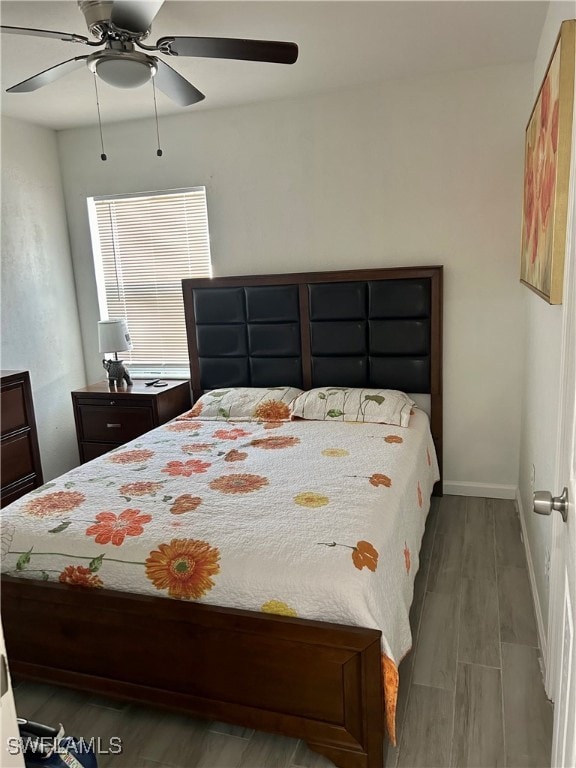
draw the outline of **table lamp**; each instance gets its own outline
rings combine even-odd
[[[132,381],[129,374],[122,361],[118,359],[118,352],[126,351],[132,349],[132,345],[129,332],[125,320],[121,319],[98,321],[98,327],[99,349],[100,353],[108,353],[113,352],[115,356],[113,360],[103,359],[102,363],[108,374],[109,383],[116,383],[119,387],[124,379],[127,385],[132,385]]]

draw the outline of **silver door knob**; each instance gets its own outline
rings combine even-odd
[[[568,490],[565,486],[561,495],[554,498],[551,493],[547,491],[538,491],[534,493],[533,500],[533,504],[534,512],[545,515],[550,515],[554,509],[559,511],[565,523],[567,521],[568,507]]]

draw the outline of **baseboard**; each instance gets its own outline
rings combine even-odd
[[[487,498],[507,499],[511,500],[516,499],[517,487],[513,485],[506,485],[468,482],[461,481],[457,482],[453,481],[443,481],[443,492],[448,495],[469,496]]]
[[[515,499],[518,508],[523,540],[526,554],[528,572],[535,612],[541,655],[540,663],[542,668],[543,677],[546,681],[547,643],[546,633],[539,596],[536,585],[535,573],[527,530],[525,520],[525,515],[519,490],[517,490]]]

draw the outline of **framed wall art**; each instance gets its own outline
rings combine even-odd
[[[539,92],[526,129],[522,231],[521,281],[551,304],[561,304],[569,201],[569,182],[572,145],[572,127],[574,103],[575,63],[576,59],[575,46],[576,19],[563,22],[543,83]]]

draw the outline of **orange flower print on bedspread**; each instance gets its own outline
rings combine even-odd
[[[401,436],[397,435],[389,435],[384,438],[384,442],[391,444],[399,444],[403,443],[403,439]]]
[[[248,457],[248,453],[239,451],[236,449],[231,449],[224,457],[224,461],[228,462],[232,462],[243,461]]]
[[[182,432],[198,430],[201,426],[201,422],[190,421],[182,419],[184,420],[178,420],[166,425],[165,429],[175,432]]]
[[[158,590],[167,589],[170,597],[181,599],[198,599],[214,587],[215,583],[212,577],[219,573],[220,569],[219,563],[220,557],[219,550],[205,541],[190,539],[174,539],[168,544],[164,543],[160,545],[158,549],[151,552],[145,563],[146,575]]]
[[[352,550],[352,560],[355,567],[360,570],[366,568],[374,573],[377,568],[379,553],[371,543],[364,540],[359,540],[354,547],[346,544],[342,544],[335,542],[319,542],[321,545],[332,548],[337,547],[343,547]]]
[[[135,450],[127,451],[119,453],[112,453],[106,457],[108,461],[119,464],[136,463],[140,463],[148,460],[154,456],[154,452],[147,449],[137,449]]]
[[[174,477],[179,476],[189,477],[195,474],[205,473],[212,463],[202,461],[198,459],[193,459],[185,462],[175,460],[168,462],[166,466],[161,471]]]
[[[86,530],[86,536],[95,536],[95,543],[103,545],[111,543],[115,546],[122,545],[126,536],[138,536],[142,534],[144,529],[143,526],[152,519],[151,515],[145,514],[140,514],[140,510],[134,509],[127,509],[118,515],[114,513],[106,511],[97,514],[95,518],[97,522]]]
[[[263,449],[281,449],[294,446],[300,443],[300,439],[296,437],[286,436],[272,436],[270,437],[255,439],[250,442],[251,446]]]
[[[352,559],[356,568],[360,570],[365,567],[374,573],[376,570],[379,556],[377,551],[371,543],[366,541],[358,541],[352,553]]]
[[[59,581],[62,583],[92,588],[99,588],[103,587],[103,581],[88,568],[83,566],[66,566],[59,576]]]
[[[84,502],[86,497],[81,492],[59,491],[61,492],[50,493],[33,499],[26,504],[24,508],[25,513],[35,517],[46,517],[64,514],[72,511],[80,506]]]
[[[119,489],[120,494],[126,496],[135,496],[154,495],[163,488],[163,482],[136,482],[123,485]]]
[[[176,498],[170,508],[170,513],[177,515],[183,514],[191,511],[195,511],[202,502],[202,498],[192,496],[189,494],[183,494]]]
[[[289,406],[285,403],[277,400],[266,400],[259,404],[252,414],[255,418],[270,422],[289,419],[291,414]]]
[[[369,478],[369,483],[375,487],[381,486],[386,487],[391,487],[392,482],[390,478],[384,474],[376,473]]]
[[[405,541],[405,546],[403,551],[404,555],[405,564],[406,572],[408,573],[410,572],[411,564],[411,554],[406,542]]]
[[[182,445],[181,448],[182,451],[187,454],[192,454],[210,452],[216,445],[216,443],[193,443],[195,444]]]
[[[417,490],[418,504],[421,509],[423,505],[423,496],[421,488],[419,481],[417,485]]]
[[[214,432],[213,436],[222,440],[234,440],[238,439],[242,437],[246,437],[251,435],[251,433],[243,429],[239,428],[235,428],[233,429],[220,429]]]
[[[256,491],[268,485],[268,479],[261,476],[250,474],[232,474],[219,477],[211,481],[209,485],[214,490],[227,494],[248,493]]]

